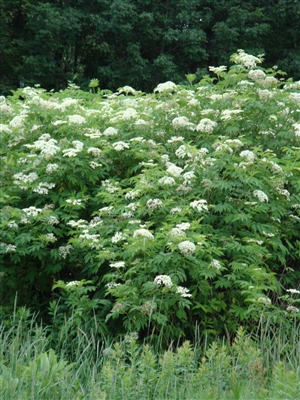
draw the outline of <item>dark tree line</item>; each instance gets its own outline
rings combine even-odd
[[[264,67],[276,65],[295,79],[300,79],[300,0],[248,0],[164,0],[160,1],[148,0],[0,0],[1,20],[0,93],[7,93],[22,82],[26,85],[40,84],[47,89],[64,89],[70,80],[85,89],[92,78],[99,79],[101,88],[109,88],[113,90],[121,86],[130,85],[137,89],[149,91],[160,82],[171,80],[177,83],[184,82],[186,73],[195,73],[200,78],[210,65],[228,64],[229,56],[240,48],[253,54],[266,54]]]

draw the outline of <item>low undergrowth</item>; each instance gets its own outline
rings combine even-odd
[[[42,327],[27,309],[21,308],[1,325],[0,334],[2,344],[0,358],[0,392],[2,400],[21,399],[88,399],[92,400],[165,399],[183,399],[194,400],[221,399],[265,400],[300,399],[300,370],[299,366],[300,354],[299,328],[297,324],[291,325],[288,334],[285,326],[275,325],[266,320],[252,335],[246,334],[243,328],[239,328],[232,343],[228,343],[227,339],[217,338],[213,341],[204,336],[193,346],[188,340],[181,343],[170,343],[168,350],[159,349],[156,344],[140,343],[136,333],[130,333],[121,340],[113,342],[97,334],[97,325],[87,331],[79,328],[71,335],[69,334],[70,322],[66,320],[60,331],[60,336],[54,335],[54,328]]]

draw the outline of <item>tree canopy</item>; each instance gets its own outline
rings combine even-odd
[[[253,54],[265,53],[265,65],[271,67],[276,64],[290,76],[298,80],[300,76],[300,5],[298,1],[290,0],[269,1],[253,0],[247,2],[234,0],[166,0],[159,2],[148,0],[47,0],[0,0],[1,18],[1,36],[0,91],[5,95],[13,88],[25,85],[40,84],[48,90],[65,88],[70,80],[87,89],[90,79],[98,78],[101,88],[116,89],[121,86],[128,85],[147,91],[152,90],[158,83],[171,79],[177,83],[182,83],[187,73],[195,73],[200,80],[209,65],[220,65],[226,62],[231,54],[239,47]]]

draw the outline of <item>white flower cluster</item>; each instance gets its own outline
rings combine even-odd
[[[210,71],[216,74],[217,75],[218,75],[222,72],[225,72],[227,70],[227,66],[221,66],[217,67],[209,66],[209,71]]]
[[[260,100],[265,102],[271,99],[274,95],[274,93],[273,93],[267,89],[257,89],[257,92],[259,96]]]
[[[111,181],[107,179],[108,180],[102,181],[101,180],[101,185],[110,193],[114,193],[119,190],[118,186],[114,185]]]
[[[259,190],[255,190],[253,193],[253,196],[257,198],[261,202],[266,202],[264,201],[268,202],[268,197],[263,191]]]
[[[68,118],[70,123],[78,124],[82,124],[86,123],[86,119],[83,117],[79,115],[69,115]]]
[[[76,157],[78,153],[82,151],[84,147],[84,144],[81,142],[77,140],[73,141],[72,142],[72,146],[73,144],[74,148],[70,148],[66,149],[63,150],[63,156],[66,157]]]
[[[175,91],[177,87],[176,84],[170,81],[166,81],[168,82],[158,84],[158,86],[154,89],[154,93],[171,92]]]
[[[171,138],[166,141],[169,143],[174,143],[179,141],[183,141],[185,139],[181,136],[172,136]],[[165,155],[163,156],[167,157],[169,156]]]
[[[260,303],[262,303],[266,305],[270,305],[272,303],[270,298],[266,297],[260,297],[256,300]]]
[[[149,239],[153,240],[154,238],[153,234],[149,231],[146,229],[143,228],[136,230],[133,235],[134,238],[141,237],[149,238]]]
[[[121,151],[125,149],[129,149],[129,144],[122,141],[118,141],[118,142],[113,143],[113,146],[116,151]]]
[[[175,207],[170,210],[170,214],[172,214],[172,215],[176,213],[180,213],[182,210],[182,208],[180,207]]]
[[[244,111],[240,109],[226,109],[228,110],[223,110],[221,113],[221,120],[226,121],[231,120],[233,118],[237,119],[237,115],[238,115]]]
[[[187,117],[183,116],[179,117],[177,117],[172,120],[172,125],[175,130],[177,130],[181,128],[185,128],[194,126],[194,124],[189,121]]]
[[[262,70],[256,69],[254,70],[250,70],[248,74],[249,79],[253,80],[255,82],[261,82],[265,80],[266,76],[266,75]]]
[[[167,176],[165,176],[163,177],[158,180],[158,184],[162,185],[163,186],[172,186],[176,183],[175,182],[174,178]]]
[[[111,242],[113,243],[117,243],[122,240],[125,240],[126,239],[122,232],[116,232],[114,236],[111,238]]]
[[[100,157],[102,154],[101,150],[95,147],[92,147],[88,148],[87,152],[92,154],[92,156],[96,157]]]
[[[199,212],[204,211],[208,211],[207,201],[203,199],[199,200],[196,200],[190,203],[190,206],[193,208],[198,210]]]
[[[190,159],[192,156],[192,155],[188,150],[188,149],[185,145],[181,145],[175,152],[175,155],[179,158],[189,157]]]
[[[181,286],[178,286],[177,289],[176,293],[180,294],[181,297],[192,297],[192,294],[189,293],[189,289],[186,288]]]
[[[49,163],[46,168],[46,172],[49,174],[53,173],[54,172],[58,169],[59,169],[59,165],[55,163],[51,164],[52,163]]]
[[[218,260],[214,259],[213,259],[210,264],[210,267],[214,268],[218,270],[220,270],[221,266],[220,262]]]
[[[188,241],[184,241],[180,243],[179,242],[178,247],[181,253],[185,256],[187,256],[192,254],[196,251],[196,247],[193,242]]]
[[[151,210],[155,210],[161,208],[163,203],[162,202],[160,199],[156,198],[154,199],[149,199],[146,204],[147,208]]]
[[[113,127],[109,127],[105,129],[103,133],[104,136],[113,136],[117,134],[118,133],[118,129],[117,129]]]
[[[136,118],[138,114],[136,110],[133,108],[127,108],[123,113],[122,117],[124,120],[128,120],[132,118]]]
[[[11,244],[1,243],[0,242],[0,246],[4,248],[4,252],[7,253],[12,252],[16,252],[17,246]]]
[[[172,228],[170,232],[170,236],[174,237],[181,236],[186,236],[186,233],[182,230],[177,227],[173,228]]]
[[[68,258],[67,257],[70,253],[73,248],[73,246],[69,244],[69,245],[64,246],[60,246],[58,249],[59,255],[64,259]]]
[[[82,199],[68,199],[67,198],[66,203],[73,205],[79,205],[83,204],[84,200]]]
[[[70,287],[79,286],[81,282],[79,281],[71,281],[67,283],[66,286],[66,287]]]
[[[211,120],[207,118],[203,118],[205,119],[201,119],[199,123],[196,128],[197,131],[205,133],[209,133],[213,132],[213,130],[217,127],[217,123],[216,122]]]
[[[190,227],[190,223],[188,222],[181,222],[183,223],[176,224],[176,227],[184,231],[189,229]]]
[[[292,125],[294,129],[294,132],[296,137],[300,137],[300,123],[296,123]]]
[[[286,289],[286,292],[288,292],[292,294],[300,294],[300,291],[296,289]]]
[[[101,234],[90,234],[88,230],[83,230],[83,234],[82,232],[78,237],[78,238],[89,242],[88,244],[90,248],[95,249],[99,249],[100,247],[99,241],[100,235]]]
[[[33,189],[33,192],[35,192],[39,194],[47,194],[49,193],[49,189],[51,189],[55,187],[55,185],[54,183],[40,182],[37,187]]]
[[[14,180],[13,183],[18,186],[23,190],[27,190],[28,188],[29,187],[23,184],[26,183],[32,183],[38,179],[38,175],[34,172],[32,172],[27,175],[23,173],[18,173],[13,175]]]
[[[34,217],[41,213],[43,210],[39,208],[37,208],[33,206],[32,206],[28,208],[23,208],[22,211],[25,212],[27,217]]]
[[[21,128],[23,125],[26,118],[26,115],[17,115],[19,116],[15,116],[9,123],[10,127],[15,128]]]
[[[1,124],[0,125],[0,132],[11,133],[12,133],[12,130],[7,126],[9,125]],[[0,108],[0,112],[1,114],[1,110]]]
[[[46,234],[41,236],[41,237],[44,241],[52,243],[56,241],[57,241],[57,240],[56,236],[52,233],[48,233]]]
[[[289,312],[295,314],[293,313],[298,313],[300,311],[297,307],[293,306],[289,305],[291,306],[289,306],[285,309]]]
[[[167,169],[166,171],[170,174],[176,177],[179,177],[181,174],[183,170],[182,168],[177,166],[174,164],[170,162],[166,162]]]
[[[252,163],[256,157],[254,153],[251,151],[249,150],[245,150],[243,151],[239,154],[241,158],[246,158],[247,161]]]
[[[110,266],[112,268],[117,268],[117,269],[125,267],[125,262],[123,261],[119,261],[117,262],[111,263]]]
[[[261,63],[261,61],[259,58],[252,55],[247,54],[244,50],[241,49],[236,52],[238,53],[234,59],[234,62],[237,64],[241,64],[247,68],[249,69],[251,68],[255,68],[257,64]]]
[[[169,287],[167,288],[172,288],[173,284],[171,278],[167,275],[159,275],[155,277],[154,282],[159,286],[163,285],[164,286]]]

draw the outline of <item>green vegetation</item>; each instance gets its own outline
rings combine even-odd
[[[10,96],[0,98],[1,124],[1,179],[0,250],[1,342],[0,374],[2,398],[121,399],[299,399],[300,205],[300,83],[283,79],[284,73],[276,68],[261,68],[262,58],[239,51],[231,56],[232,66],[208,67],[214,78],[207,75],[199,82],[193,74],[186,74],[186,85],[177,85],[170,81],[158,84],[153,94],[146,94],[128,86],[119,87],[116,93],[101,90],[97,78],[90,81],[89,92],[82,91],[73,83],[63,92],[48,92],[38,86],[19,89]]]
[[[113,90],[125,85],[130,85],[150,93],[157,84],[171,78],[177,84],[182,84],[186,73],[196,74],[198,80],[205,74],[208,66],[227,64],[230,55],[239,47],[251,54],[266,54],[266,67],[277,65],[295,79],[300,79],[300,4],[298,0],[247,0],[166,0],[157,2],[145,0],[0,0],[0,22],[1,30],[0,53],[0,94],[7,94],[21,85],[32,86],[37,83],[48,90],[66,89],[68,81],[73,81],[83,89],[87,90],[90,79],[98,78],[101,88],[109,88]]]
[[[87,331],[78,328],[74,335],[69,335],[70,326],[68,320],[61,328],[60,338],[53,338],[54,329],[43,328],[29,312],[22,308],[0,326],[1,351],[0,356],[0,393],[3,400],[51,399],[128,400],[155,400],[211,400],[215,399],[266,400],[299,399],[300,383],[299,358],[300,354],[299,337],[299,326],[291,325],[287,340],[286,325],[273,325],[266,321],[266,330],[253,340],[240,328],[231,346],[222,340],[217,340],[210,344],[204,341],[192,345],[187,341],[180,344],[171,343],[169,349],[159,352],[148,344],[138,344],[135,334],[128,334],[120,342],[110,343],[97,335],[97,324]]]

